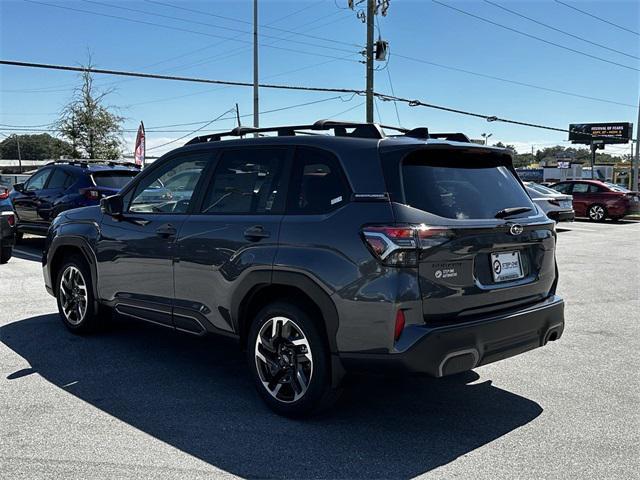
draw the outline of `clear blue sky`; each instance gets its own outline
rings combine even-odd
[[[498,0],[494,2],[526,16],[628,55],[583,42],[514,15],[484,1],[441,1],[522,32],[636,69],[628,69],[552,46],[494,26],[427,0],[391,0],[388,17],[378,17],[382,37],[390,42],[391,55],[387,70],[379,62],[375,90],[390,94],[389,73],[396,95],[475,112],[566,128],[570,122],[636,121],[639,90],[640,36],[598,21],[551,0],[527,1]],[[84,63],[89,49],[97,67],[244,81],[252,81],[251,25],[252,17],[251,0],[223,0],[199,1],[157,0],[166,4],[241,20],[237,21],[199,14],[147,1],[113,1],[3,0],[0,4],[0,57],[7,59],[73,65]],[[324,39],[300,36],[274,29],[261,28],[260,77],[265,82],[364,89],[364,70],[358,50],[365,40],[365,26],[346,8],[346,0],[260,0],[260,23]],[[97,76],[97,85],[117,87],[108,102],[119,107],[127,129],[135,129],[142,119],[149,130],[159,126],[211,120],[238,103],[242,114],[252,113],[252,92],[250,88],[213,86],[166,81]],[[0,124],[38,125],[53,122],[79,80],[74,73],[0,66]],[[566,134],[539,130],[399,104],[397,109],[403,126],[427,126],[433,131],[461,131],[476,139],[483,132],[494,134],[491,140],[515,144],[520,151],[552,144],[566,144]],[[326,117],[364,121],[363,97],[331,99],[336,94],[261,90],[261,111],[319,100],[330,99],[313,105],[262,115],[262,125],[307,122]],[[640,31],[640,1],[592,1],[565,0],[570,4],[635,32]],[[625,106],[558,94],[404,59],[400,55],[479,73],[631,105]],[[186,133],[148,131],[148,148],[172,140]],[[397,124],[396,112],[392,103],[378,102],[381,122]],[[228,120],[208,126],[204,131],[231,128],[236,122]],[[606,151],[628,153],[629,146],[616,146]],[[122,17],[163,25],[169,28],[126,21]],[[164,128],[189,131],[198,125]],[[162,153],[184,141],[148,153]],[[135,133],[125,134],[129,147]],[[122,18],[84,13],[78,9]]]

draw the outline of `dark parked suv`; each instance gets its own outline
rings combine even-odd
[[[239,128],[231,132],[198,137],[158,160],[114,196],[103,199],[100,206],[61,213],[49,230],[43,260],[46,289],[57,297],[61,318],[72,332],[88,332],[113,312],[196,335],[215,333],[235,338],[245,350],[257,391],[272,409],[286,415],[303,415],[331,403],[346,371],[417,371],[437,377],[465,371],[539,347],[562,336],[564,324],[562,299],[556,296],[555,224],[532,204],[513,168],[510,151],[471,144],[463,134],[431,134],[423,127],[388,137],[379,125],[319,121],[314,124],[260,130]],[[174,199],[150,199],[144,192],[159,181],[165,185],[179,174],[200,172],[193,191]],[[236,138],[259,132],[259,138]]]
[[[17,234],[19,238],[24,233],[45,235],[51,222],[60,212],[71,209],[99,204],[100,198],[115,194],[135,176],[140,169],[129,163],[101,162],[82,160],[65,160],[51,162],[39,169],[24,183],[16,184],[10,195],[17,218]]]

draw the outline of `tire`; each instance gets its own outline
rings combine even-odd
[[[10,246],[2,246],[4,247],[0,247],[0,264],[3,264],[7,263],[12,256],[12,252],[13,248]]]
[[[607,212],[605,207],[599,204],[594,204],[589,207],[587,213],[587,217],[588,215],[589,220],[593,221],[600,222],[604,221],[607,217]]]
[[[256,388],[260,396],[273,411],[286,417],[303,417],[320,411],[330,406],[337,399],[338,393],[331,385],[330,355],[327,345],[316,324],[307,313],[294,304],[286,302],[276,302],[267,306],[260,311],[252,323],[248,338],[247,355],[251,373]]]
[[[67,328],[74,333],[81,334],[93,332],[103,325],[110,315],[110,310],[102,306],[95,307],[91,274],[85,261],[80,255],[72,255],[66,258],[56,277],[55,291],[60,317]]]

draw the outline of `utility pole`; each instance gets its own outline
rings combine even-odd
[[[638,179],[640,163],[640,99],[639,97],[638,114],[638,120],[636,126],[636,149],[635,156],[633,160],[632,175],[633,175],[632,184],[632,191],[638,191]]]
[[[21,152],[19,138],[17,134],[16,133],[15,138],[17,146],[18,155],[19,165],[19,173],[22,173],[23,169],[22,170],[22,165]]]
[[[254,0],[254,10],[253,49],[253,122],[254,128],[259,128],[259,89],[258,85],[259,81],[258,68],[258,0]],[[256,138],[259,134],[255,134]]]
[[[377,0],[367,0],[367,9],[366,18],[367,34],[366,57],[366,122],[371,123],[374,121],[374,99],[373,95],[374,89],[374,71],[373,64],[374,60],[373,55],[374,31],[374,18],[376,14]]]

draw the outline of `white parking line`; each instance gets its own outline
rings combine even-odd
[[[35,254],[31,252],[26,251],[19,249],[14,248],[13,251],[32,258],[40,260],[42,257],[41,255]]]

